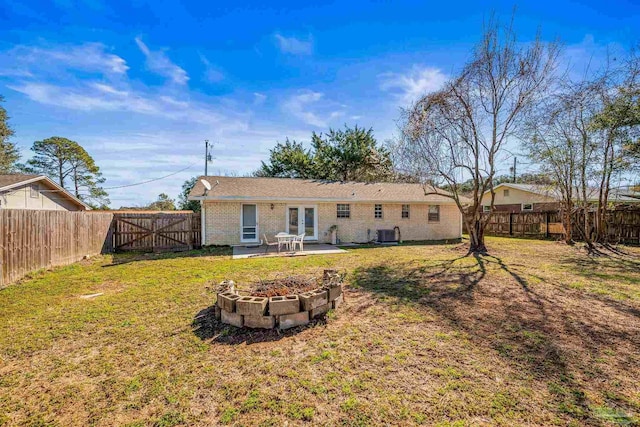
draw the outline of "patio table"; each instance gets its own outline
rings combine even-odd
[[[289,250],[290,248],[290,244],[291,240],[292,240],[298,236],[291,234],[283,232],[281,232],[275,235],[275,237],[279,244],[284,244]]]

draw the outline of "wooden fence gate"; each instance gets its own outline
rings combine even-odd
[[[200,213],[189,212],[137,213],[128,213],[124,212],[114,213],[112,229],[113,235],[113,247],[115,251],[139,251],[143,252],[188,251],[201,246],[201,230]]]

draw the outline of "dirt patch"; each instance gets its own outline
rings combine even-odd
[[[296,275],[283,278],[270,279],[252,283],[247,286],[248,290],[252,296],[270,297],[275,296],[283,296],[293,294],[298,294],[318,288],[323,285],[322,278],[320,277],[304,275]]]

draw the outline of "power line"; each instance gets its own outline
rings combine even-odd
[[[147,184],[148,183],[161,180],[170,177],[186,170],[192,167],[196,163],[191,163],[191,164],[184,168],[167,175],[161,177],[155,178],[137,183],[130,184],[118,186],[102,188],[105,190],[110,190],[130,187]]]
[[[129,184],[118,186],[102,188],[104,190],[108,190],[124,188],[147,184],[148,183],[161,180],[173,176],[186,170],[190,168],[196,164],[192,163],[184,168],[164,176],[144,181],[137,183]],[[76,198],[70,191],[66,189],[38,189],[38,193],[43,193],[47,192],[54,193],[59,192],[66,193]],[[10,193],[12,194],[21,190],[13,190],[4,190],[0,193]],[[86,193],[82,192],[82,195],[88,196],[92,193]]]

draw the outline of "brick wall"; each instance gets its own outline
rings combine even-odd
[[[209,245],[229,245],[240,244],[241,210],[242,203],[236,202],[205,202],[203,206],[205,217],[205,238],[202,244]],[[267,233],[267,237],[271,240],[276,233],[286,230],[286,204],[282,203],[273,203],[273,209],[271,209],[271,203],[257,203],[258,215],[258,228],[259,238],[263,240],[263,234]]]
[[[461,238],[461,215],[455,205],[440,205],[440,220],[436,222],[428,221],[428,204],[410,204],[410,218],[401,218],[401,204],[383,204],[383,219],[374,219],[374,203],[350,203],[351,218],[336,218],[336,203],[317,203],[318,221],[318,242],[329,243],[331,239],[329,228],[333,225],[338,225],[338,237],[343,242],[365,242],[374,238],[377,229],[392,229],[398,225],[403,240],[431,240],[452,239]],[[240,226],[241,202],[205,202],[203,207],[205,215],[205,235],[204,244],[229,245],[240,244]],[[257,203],[259,231],[260,239],[265,232],[269,240],[273,239],[273,235],[286,229],[286,203],[273,203],[273,210],[270,203]]]

